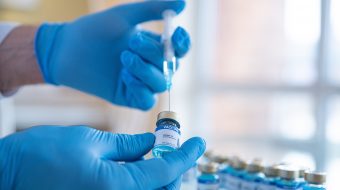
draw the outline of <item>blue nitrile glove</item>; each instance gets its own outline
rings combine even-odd
[[[184,9],[185,3],[183,0],[168,0],[166,1],[150,1],[128,4],[115,7],[102,12],[85,16],[78,19],[72,22],[57,24],[44,24],[40,26],[36,36],[35,48],[38,61],[45,80],[48,83],[67,86],[102,98],[114,104],[145,110],[150,109],[155,103],[155,94],[166,90],[166,84],[162,71],[163,65],[163,48],[160,35],[138,29],[137,25],[144,22],[162,19],[162,12],[167,9],[172,9],[179,13]],[[177,57],[183,57],[189,49],[190,45],[190,39],[188,33],[182,28],[177,28],[172,38],[173,44]]]
[[[195,137],[187,141],[178,150],[164,156],[164,158],[155,158],[147,160],[141,159],[153,146],[155,138],[152,133],[133,135],[114,134],[97,130],[82,126],[74,127],[66,127],[44,126],[42,127],[35,127],[15,134],[0,140],[0,189],[5,190],[9,189],[60,190],[79,190],[96,189],[105,190],[110,189],[129,190],[168,189],[178,189],[180,184],[180,176],[194,164],[197,159],[201,156],[205,149],[205,143],[201,138]],[[125,164],[121,163],[123,161],[127,162]]]

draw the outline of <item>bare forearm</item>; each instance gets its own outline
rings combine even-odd
[[[33,26],[19,26],[12,31],[6,38],[0,46],[0,92],[8,92],[16,89],[24,85],[42,83],[43,81],[42,75],[38,65],[34,51],[34,39],[37,27]]]

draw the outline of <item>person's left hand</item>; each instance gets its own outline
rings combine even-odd
[[[163,11],[169,9],[179,13],[184,9],[185,3],[183,0],[170,0],[168,1],[147,1],[117,6],[102,12],[85,16],[78,19],[72,22],[43,24],[38,30],[35,43],[37,59],[46,82],[57,85],[64,85],[97,96],[114,104],[145,110],[150,109],[156,102],[155,94],[166,90],[166,82],[163,75],[163,48],[160,35],[143,30],[138,29],[137,25],[144,22],[157,20],[161,20]],[[188,34],[184,29],[179,27],[175,30],[172,40],[176,56],[179,58],[183,57],[188,51],[190,47],[190,38]]]
[[[0,189],[7,190],[7,189],[62,190],[93,190],[107,190],[112,189],[125,190],[134,190],[165,189],[174,190],[179,188],[181,182],[180,177],[183,173],[194,165],[196,160],[202,155],[205,149],[205,143],[201,138],[195,137],[187,141],[177,150],[167,154],[162,158],[155,158],[147,160],[143,160],[143,156],[151,150],[155,140],[155,136],[151,133],[136,135],[114,134],[107,132],[99,131],[85,126],[72,127],[40,126],[32,128],[12,135],[0,140]]]

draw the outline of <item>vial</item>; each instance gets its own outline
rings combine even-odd
[[[303,188],[303,190],[326,190],[326,185],[325,187],[326,179],[326,173],[314,172],[310,171],[306,171],[304,176],[305,180],[307,183]]]
[[[227,180],[227,189],[230,190],[240,190],[244,175],[246,174],[246,170],[245,169],[247,165],[246,162],[237,157],[233,157],[231,161],[231,167],[228,172],[229,172],[229,174]]]
[[[288,166],[280,166],[279,169],[279,175],[280,179],[277,182],[277,186],[276,190],[300,190],[302,187],[302,185],[300,181],[299,180],[299,169],[294,167]]]
[[[265,177],[258,186],[258,189],[256,190],[276,190],[276,186],[277,182],[279,179],[279,170],[277,165],[274,165],[270,166],[266,166],[264,169],[264,173]]]
[[[212,160],[212,158],[214,155],[212,150],[206,150],[203,155],[202,158],[199,159],[203,162],[211,162]]]
[[[156,139],[155,142],[153,150],[152,148],[152,153],[154,157],[158,158],[163,157],[163,155],[169,152],[171,152],[179,148],[180,140],[180,125],[178,121],[177,120],[177,115],[175,112],[167,111],[163,111],[158,114],[156,125],[155,135]]]
[[[207,163],[203,163],[198,165],[198,168],[201,173],[198,177],[197,181],[198,185],[198,190],[218,190],[219,188],[219,178],[217,174],[216,173],[218,169],[218,164],[213,162],[209,162]]]
[[[193,164],[195,165],[192,167],[187,171],[183,174],[182,178],[182,182],[185,183],[190,183],[194,181],[195,181],[197,173],[197,164]]]
[[[230,162],[230,158],[226,156],[222,156],[216,155],[218,156],[214,156],[210,159],[214,162],[218,163],[219,165],[217,174],[218,174],[220,181],[220,189],[227,189],[227,180],[229,176],[230,165],[229,164]]]
[[[265,177],[263,173],[262,174],[263,168],[262,161],[258,159],[256,159],[246,165],[246,172],[248,172],[244,175],[243,180],[241,186],[241,190],[257,190],[258,186],[259,186],[260,182],[262,182]]]
[[[300,167],[299,170],[299,179],[298,179],[303,187],[306,183],[307,185],[307,183],[304,178],[306,170],[307,171],[309,171],[309,168],[305,167]]]

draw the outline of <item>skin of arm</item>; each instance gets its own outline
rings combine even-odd
[[[36,26],[26,26],[25,25],[14,28],[0,45],[0,92],[6,95],[11,92],[16,90],[22,86],[26,85],[42,83],[44,82],[40,69],[38,65],[34,49],[34,43],[35,35],[37,28]]]

